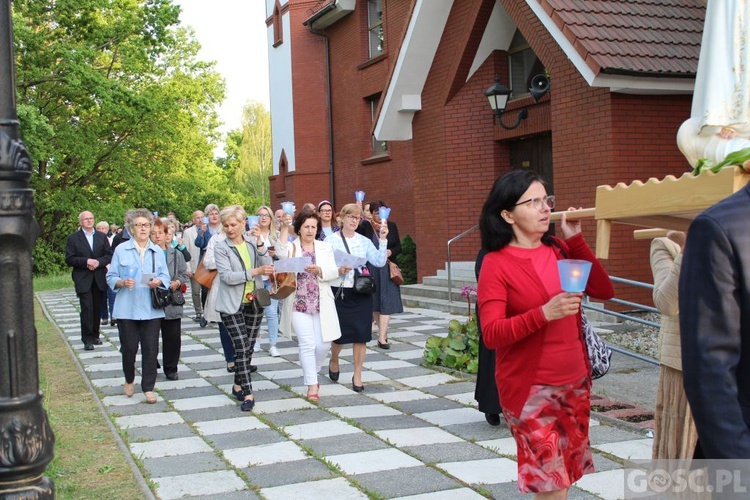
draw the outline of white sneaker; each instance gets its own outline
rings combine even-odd
[[[253,352],[255,353],[259,353],[263,351],[262,350],[260,342],[256,342]]]
[[[270,356],[275,357],[279,357],[280,355],[280,354],[276,346],[275,345],[271,345],[269,351]]]

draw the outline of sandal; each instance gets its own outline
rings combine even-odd
[[[313,394],[309,391],[311,390],[309,388],[307,394],[307,399],[317,402],[319,401],[319,397],[320,383],[316,384],[316,385],[318,392],[317,392]]]

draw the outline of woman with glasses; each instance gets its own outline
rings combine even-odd
[[[317,212],[320,219],[321,223],[316,236],[317,240],[322,241],[340,230],[339,226],[333,222],[334,212],[331,202],[325,200],[318,203]]]
[[[255,214],[259,217],[258,232],[261,242],[258,249],[267,249],[269,256],[273,259],[276,255],[276,247],[279,236],[279,231],[273,222],[271,209],[267,206],[261,206]],[[279,328],[279,304],[277,299],[271,299],[271,304],[263,310],[267,322],[269,346],[268,353],[273,357],[281,356],[276,346]],[[263,285],[265,289],[270,291],[271,287],[271,282],[268,276],[263,275]],[[256,352],[260,351],[260,337],[256,345]]]
[[[557,261],[566,258],[587,260],[593,264],[585,293],[598,299],[609,299],[615,294],[609,277],[584,240],[579,221],[567,221],[564,214],[560,225],[564,240],[548,234],[551,210],[554,206],[554,197],[547,193],[544,181],[536,174],[527,170],[514,170],[500,177],[495,183],[483,207],[480,222],[482,245],[488,252],[483,261],[478,283],[478,307],[484,344],[496,351],[495,374],[502,410],[517,445],[519,491],[526,493],[548,493],[564,498],[570,485],[583,475],[594,471],[588,436],[591,379],[589,362],[581,326],[581,293],[562,292]]]
[[[380,268],[371,268],[370,270],[374,277],[377,289],[373,296],[373,311],[374,319],[378,327],[378,347],[385,350],[390,349],[388,341],[388,329],[391,315],[403,312],[403,305],[399,286],[390,280],[390,266],[384,266]],[[369,203],[372,215],[370,220],[362,223],[356,231],[376,243],[382,223],[379,213],[379,207],[388,207],[382,200],[376,200]],[[402,249],[397,226],[394,222],[387,220],[388,231],[387,258],[395,263],[397,256],[401,253]]]
[[[352,383],[355,392],[363,392],[362,371],[366,349],[366,343],[373,339],[371,327],[373,296],[354,292],[354,271],[349,267],[339,267],[339,274],[344,277],[332,286],[333,293],[337,297],[336,306],[342,337],[333,341],[329,366],[329,375],[332,381],[338,381],[340,375],[339,358],[343,345],[353,344],[353,360],[354,369]],[[360,257],[366,258],[369,264],[376,267],[383,267],[386,262],[388,228],[386,224],[381,225],[377,247],[366,237],[356,232],[362,215],[362,209],[356,204],[352,203],[344,206],[338,216],[342,230],[325,240],[335,249]]]
[[[149,240],[153,216],[150,211],[143,208],[127,212],[126,225],[132,237],[116,248],[106,276],[108,286],[117,293],[114,309],[119,333],[120,349],[125,380],[123,391],[126,396],[132,397],[134,393],[135,365],[136,355],[140,347],[142,353],[141,386],[146,402],[150,404],[156,403],[157,399],[153,391],[157,372],[157,362],[160,326],[165,314],[164,309],[153,308],[150,289],[159,287],[166,289],[171,280],[163,250]]]

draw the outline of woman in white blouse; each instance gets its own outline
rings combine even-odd
[[[365,357],[366,343],[372,340],[372,296],[356,293],[353,288],[354,280],[354,271],[350,268],[340,267],[339,273],[344,275],[342,279],[332,285],[332,289],[337,298],[336,307],[342,336],[332,344],[332,354],[329,366],[329,377],[334,381],[338,381],[340,375],[339,356],[344,344],[353,344],[354,371],[352,380],[353,390],[361,393],[364,389],[362,382],[362,369]],[[373,266],[382,268],[386,263],[388,224],[382,224],[380,231],[378,248],[366,237],[356,232],[362,216],[362,209],[355,203],[344,205],[339,215],[339,226],[342,230],[327,238],[326,242],[331,244],[332,248],[360,257],[364,257]]]

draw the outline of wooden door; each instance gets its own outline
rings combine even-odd
[[[549,192],[554,194],[554,177],[552,157],[552,145],[551,134],[544,134],[510,142],[510,165],[512,169],[529,169],[538,174],[546,181],[549,187]]]

